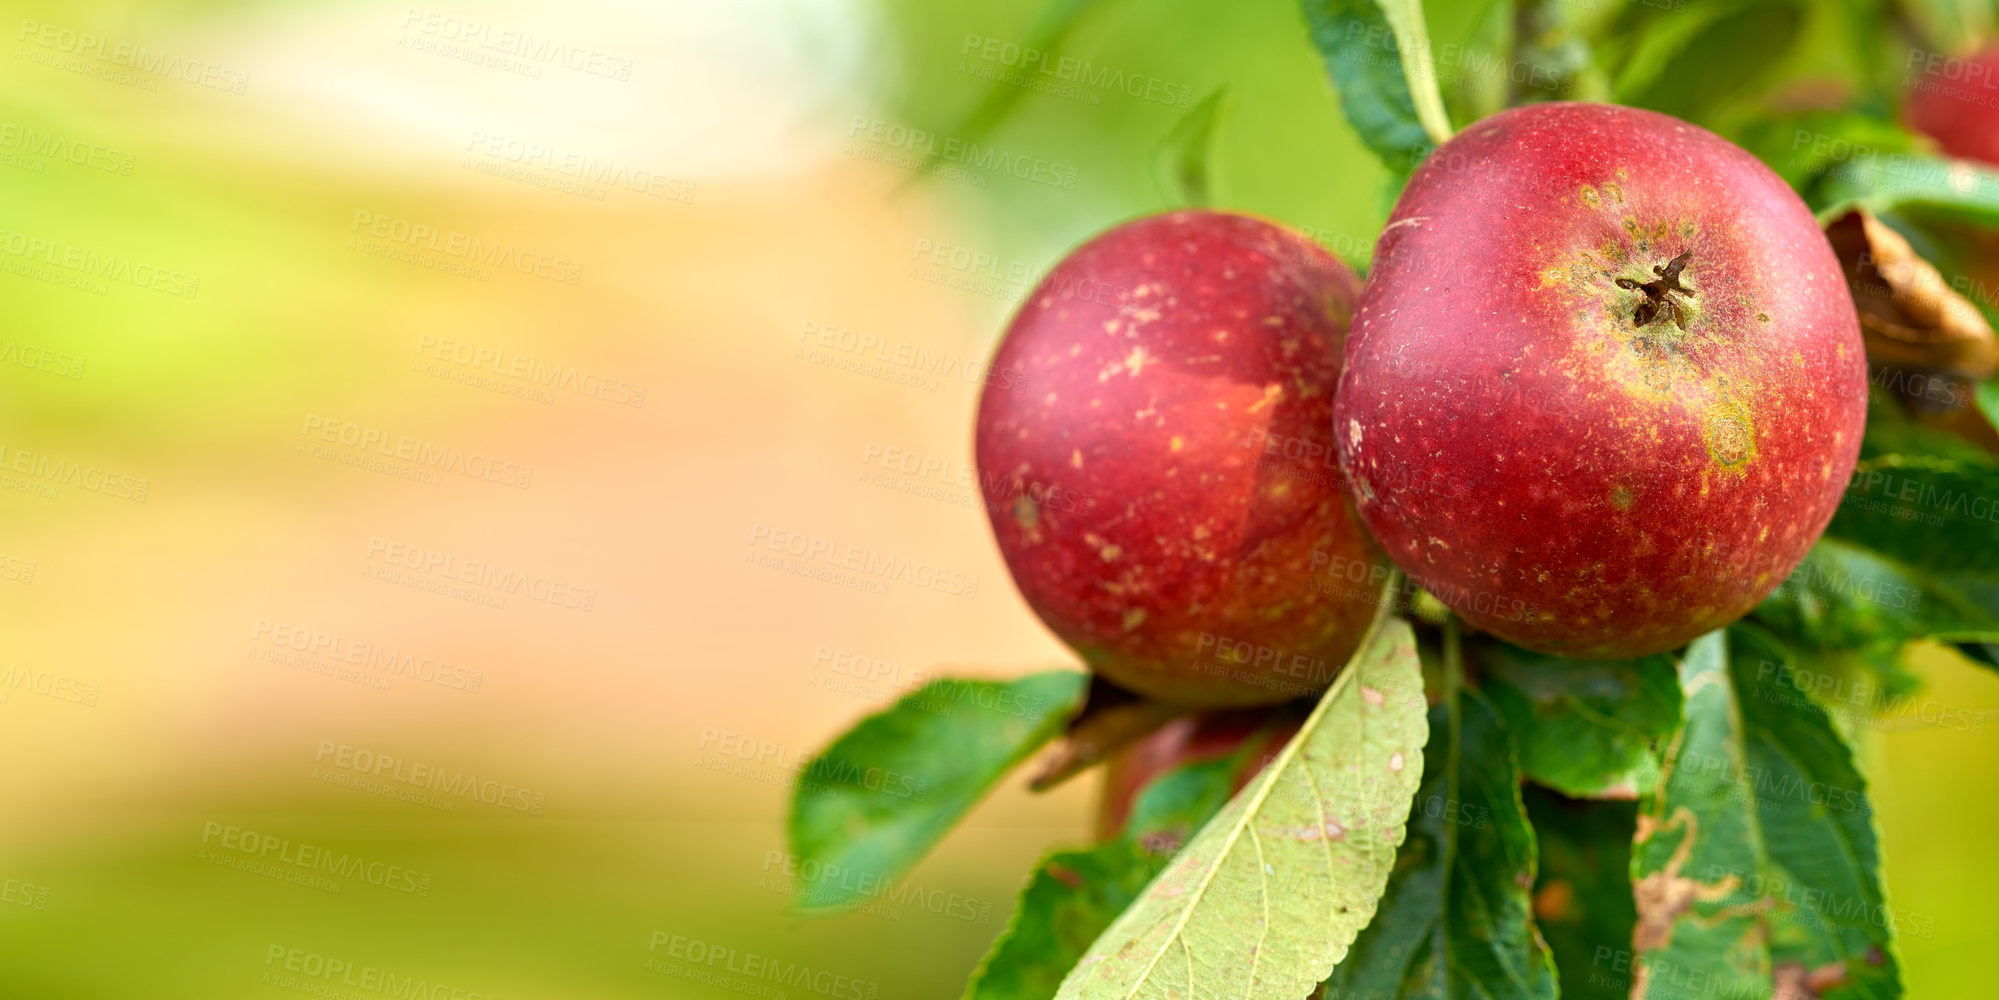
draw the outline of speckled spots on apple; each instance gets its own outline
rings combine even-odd
[[[1600,105],[1544,104],[1502,112],[1454,140],[1453,162],[1481,162],[1475,181],[1419,169],[1396,207],[1357,314],[1336,409],[1343,468],[1355,486],[1362,517],[1398,564],[1472,623],[1534,649],[1585,656],[1633,656],[1670,648],[1744,613],[1785,577],[1829,521],[1856,453],[1865,405],[1865,375],[1854,314],[1829,246],[1803,203],[1767,168],[1720,138],[1655,113]],[[1410,218],[1452,219],[1452,226],[1399,226]]]
[[[1314,555],[1381,564],[1332,468],[1332,392],[1358,281],[1335,258],[1303,237],[1262,220],[1213,212],[1182,212],[1138,220],[1095,237],[1059,264],[1010,326],[996,360],[1031,373],[1047,391],[1029,402],[990,392],[982,399],[976,441],[982,484],[991,495],[1005,495],[1023,482],[1049,481],[1105,500],[1086,512],[1041,507],[1030,524],[995,507],[994,532],[1023,596],[1043,621],[1111,681],[1162,699],[1208,705],[1266,704],[1309,694],[1272,664],[1220,671],[1200,660],[1199,637],[1221,635],[1320,660],[1344,662],[1372,615],[1368,603],[1310,586]],[[1069,294],[1078,284],[1132,289],[1120,302],[1101,302]],[[1309,443],[1321,466],[1262,447],[1268,441]]]

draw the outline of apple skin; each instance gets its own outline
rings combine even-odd
[[[1106,765],[1095,831],[1098,841],[1109,840],[1120,835],[1140,794],[1153,780],[1189,763],[1219,759],[1232,753],[1253,740],[1257,744],[1233,777],[1231,792],[1239,791],[1271,761],[1300,729],[1304,717],[1293,713],[1274,717],[1269,711],[1234,710],[1179,717],[1111,758]],[[1171,853],[1179,844],[1147,844],[1162,853]]]
[[[1098,235],[1057,264],[1015,315],[992,364],[1022,374],[1027,392],[987,386],[976,419],[976,463],[997,541],[1022,596],[1048,627],[1107,680],[1160,701],[1206,707],[1272,704],[1322,691],[1353,651],[1372,617],[1373,594],[1348,580],[1378,581],[1388,565],[1357,520],[1334,456],[1330,415],[1344,338],[1360,282],[1340,261],[1300,234],[1264,220],[1214,211],[1182,211],[1138,219]]]
[[[1866,368],[1855,309],[1836,257],[1808,209],[1768,168],[1725,140],[1675,118],[1625,107],[1554,102],[1513,109],[1478,122],[1441,147],[1413,176],[1382,235],[1348,348],[1335,416],[1341,457],[1365,523],[1398,566],[1472,625],[1537,651],[1583,658],[1627,658],[1671,649],[1743,615],[1788,576],[1830,521],[1853,469],[1866,417]],[[1662,272],[1683,252],[1682,295],[1668,290]]]
[[[1911,84],[1905,96],[1904,116],[1911,129],[1933,137],[1948,155],[1999,165],[1999,44],[1993,44],[1967,57],[1930,64]],[[1949,78],[1950,72],[1960,76],[1956,81]]]

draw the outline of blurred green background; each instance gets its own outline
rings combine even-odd
[[[894,361],[895,344],[978,362],[1034,275],[1067,247],[1117,220],[1174,204],[1157,152],[1189,107],[1227,88],[1212,164],[1217,203],[1295,224],[1362,266],[1386,210],[1385,175],[1345,125],[1291,0],[949,4],[899,0],[413,4],[409,3],[7,3],[0,71],[0,465],[0,757],[0,996],[34,998],[397,996],[414,980],[438,997],[955,996],[1042,849],[1083,839],[1095,776],[1039,797],[1010,782],[914,874],[914,885],[975,902],[971,921],[908,899],[822,922],[790,919],[780,821],[795,762],[934,667],[1003,677],[1068,659],[1018,600],[964,485],[976,382]],[[1999,874],[1990,860],[1999,715],[1975,731],[1901,724],[1865,734],[1892,901],[1935,929],[1902,941],[1912,997],[1985,995]],[[973,600],[891,582],[877,593],[772,570],[749,559],[773,531],[796,532],[977,577]],[[1999,711],[1999,679],[1938,654],[1917,663],[1940,707]],[[1853,27],[1826,4],[1769,84],[1853,72],[1822,43]],[[1484,1],[1431,4],[1435,44],[1475,48],[1505,11]],[[754,957],[830,973],[790,988],[719,970]],[[1472,75],[1446,87],[1461,113],[1500,81]],[[1052,53],[1026,77],[1015,46]],[[710,975],[686,974],[686,957],[714,951]]]

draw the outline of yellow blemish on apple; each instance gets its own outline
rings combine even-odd
[[[1122,366],[1134,379],[1140,375],[1145,365],[1158,363],[1157,359],[1147,354],[1142,346],[1134,346],[1132,350],[1123,361]]]
[[[1169,444],[1170,450],[1177,452],[1183,449],[1184,445],[1184,437],[1175,435],[1170,438]]]
[[[1247,408],[1245,412],[1256,412],[1282,400],[1285,392],[1283,385],[1279,383],[1272,383],[1264,388],[1261,398]]]
[[[1073,449],[1070,461],[1072,467],[1079,469],[1083,468],[1083,457],[1078,449]]]
[[[1746,407],[1724,403],[1712,408],[1703,427],[1704,441],[1711,457],[1722,469],[1739,474],[1746,474],[1746,466],[1755,457],[1756,447],[1754,426]]]

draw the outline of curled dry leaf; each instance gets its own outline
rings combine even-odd
[[[1775,969],[1772,1000],[1818,1000],[1829,990],[1844,983],[1846,979],[1844,963],[1837,962],[1815,968],[1808,968],[1800,962],[1780,963]]]
[[[1036,791],[1045,791],[1111,756],[1119,750],[1147,736],[1174,719],[1192,711],[1186,707],[1166,704],[1132,693],[1092,673],[1085,703],[1068,724],[1065,733],[1041,759],[1029,786]]]
[[[1857,306],[1870,363],[1918,366],[1975,379],[1989,378],[1999,366],[1999,347],[1992,328],[1974,304],[1956,291],[1935,266],[1916,253],[1907,240],[1862,208],[1853,208],[1826,225],[1826,234],[1840,260]]]

